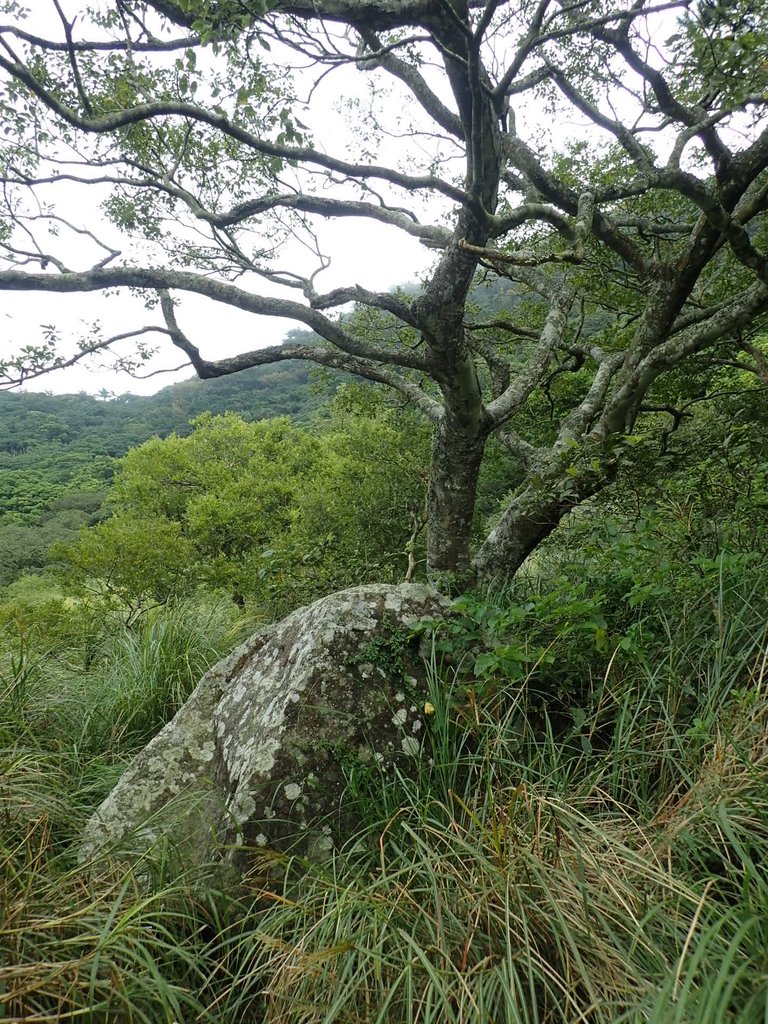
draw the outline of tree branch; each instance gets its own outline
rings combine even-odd
[[[540,382],[555,349],[561,343],[566,328],[568,314],[575,297],[573,289],[564,285],[552,304],[541,332],[539,342],[528,357],[524,366],[517,374],[512,384],[496,399],[486,406],[486,415],[495,426],[501,425],[517,411]]]
[[[149,289],[153,291],[178,290],[202,295],[216,301],[251,313],[290,319],[303,323],[347,355],[393,364],[427,373],[429,368],[423,356],[408,349],[376,345],[355,339],[339,325],[312,308],[293,301],[256,295],[228,283],[188,272],[161,268],[153,269],[122,267],[93,269],[82,273],[69,272],[61,274],[28,273],[12,270],[0,272],[0,291],[48,291],[62,294],[105,290],[118,287]]]
[[[648,389],[664,370],[679,363],[688,356],[712,346],[754,322],[755,318],[768,311],[768,285],[758,282],[744,294],[716,312],[704,322],[680,331],[657,344],[635,364],[607,405],[601,417],[600,433],[608,434],[630,430],[633,422]]]
[[[152,39],[143,41],[99,40],[76,40],[58,41],[27,32],[13,25],[0,25],[0,36],[7,34],[42,50],[53,52],[76,52],[80,53],[101,52],[118,52],[133,51],[147,53],[164,53],[196,46],[200,44],[200,36],[191,35],[169,40]]]
[[[713,161],[718,180],[723,181],[727,178],[732,155],[718,135],[713,126],[706,124],[708,116],[706,110],[700,107],[695,109],[690,108],[681,103],[675,98],[669,85],[661,72],[642,59],[633,49],[626,32],[620,32],[597,26],[592,29],[593,36],[615,48],[629,67],[642,77],[651,87],[661,111],[673,120],[690,127],[695,127]]]
[[[459,116],[448,108],[430,88],[424,78],[417,69],[391,52],[385,52],[376,33],[362,28],[361,37],[366,49],[360,50],[358,59],[364,68],[380,67],[404,83],[414,97],[431,118],[445,131],[460,140],[464,141],[464,130]]]
[[[572,85],[564,73],[552,64],[547,62],[551,77],[566,98],[594,124],[604,129],[615,137],[642,173],[648,173],[654,171],[654,165],[650,155],[625,125],[604,115]]]
[[[435,191],[461,204],[467,201],[466,193],[433,175],[411,176],[383,166],[368,164],[354,164],[328,155],[310,147],[292,147],[269,142],[257,136],[234,123],[225,115],[202,107],[196,104],[178,101],[156,101],[92,116],[81,116],[42,85],[26,66],[15,60],[10,60],[0,54],[0,66],[24,84],[51,110],[71,126],[91,134],[105,134],[150,120],[177,116],[208,125],[250,149],[263,155],[301,163],[313,164],[352,178],[377,178],[411,191]]]
[[[241,354],[231,358],[213,361],[205,360],[198,349],[181,330],[176,319],[173,302],[167,290],[160,290],[161,306],[169,334],[174,345],[184,352],[200,378],[207,379],[224,376],[257,366],[288,360],[299,359],[307,360],[329,368],[353,374],[395,389],[406,397],[410,403],[433,422],[438,423],[444,414],[442,406],[416,384],[399,374],[378,364],[370,359],[319,346],[303,345],[289,345],[273,346]]]

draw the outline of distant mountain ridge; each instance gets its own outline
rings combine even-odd
[[[88,437],[94,451],[113,457],[122,455],[131,447],[155,435],[164,437],[173,432],[188,433],[190,420],[205,412],[215,413],[234,412],[248,419],[259,419],[283,415],[299,420],[307,419],[324,399],[311,379],[311,366],[299,361],[287,361],[242,371],[237,374],[206,381],[193,378],[169,386],[151,396],[120,395],[105,399],[85,393],[56,395],[45,392],[0,392],[0,468],[7,468],[9,455],[15,468],[27,461],[22,457],[38,446],[57,443],[63,446],[79,445]]]
[[[323,373],[329,387],[318,387],[310,364],[289,360],[206,381],[195,378],[171,385],[152,396],[123,395],[105,399],[84,393],[63,395],[17,391],[0,393],[0,586],[7,586],[22,575],[44,571],[52,542],[72,539],[83,525],[91,525],[109,513],[104,504],[119,457],[154,436],[190,433],[190,421],[206,412],[217,414],[233,412],[250,421],[285,415],[299,422],[308,420],[333,388],[333,376]]]
[[[345,377],[299,360],[289,359],[205,381],[194,378],[168,386],[152,396],[121,395],[105,398],[84,393],[59,395],[18,391],[0,393],[0,586],[7,586],[24,574],[44,571],[51,542],[73,538],[81,526],[93,524],[110,513],[106,499],[119,457],[151,437],[190,433],[190,422],[205,412],[216,414],[233,412],[250,421],[286,415],[299,422],[308,421]],[[500,310],[508,313],[521,299],[513,285],[496,280],[491,287],[479,283],[473,293],[477,314],[486,320]],[[295,328],[287,333],[283,346],[318,343],[319,339],[311,331]],[[406,291],[415,291],[417,286],[406,286]]]

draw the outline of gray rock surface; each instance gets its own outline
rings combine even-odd
[[[203,860],[219,853],[226,860],[239,859],[242,846],[292,850],[311,857],[323,857],[337,840],[353,833],[355,824],[343,802],[344,768],[359,762],[371,764],[418,755],[421,742],[426,686],[416,643],[409,638],[409,628],[419,619],[444,613],[448,602],[420,584],[369,585],[333,594],[295,612],[279,623],[261,631],[208,672],[180,711],[136,758],[87,825],[80,853],[83,861],[107,847],[141,850],[165,834],[185,857]]]

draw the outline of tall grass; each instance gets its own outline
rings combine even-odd
[[[768,1020],[768,663],[765,601],[754,589],[726,594],[719,589],[633,633],[631,643],[588,656],[567,638],[568,676],[584,672],[577,705],[568,712],[561,694],[547,703],[541,665],[513,684],[472,680],[469,655],[431,662],[429,756],[385,773],[366,768],[350,776],[345,799],[357,805],[361,828],[325,865],[266,855],[236,886],[224,885],[215,865],[184,868],[159,849],[135,869],[114,862],[77,867],[72,854],[77,830],[111,772],[167,718],[214,654],[196,611],[176,609],[132,635],[115,635],[101,647],[89,679],[63,682],[46,710],[44,682],[31,660],[15,667],[31,674],[4,690],[0,794],[0,1019],[297,1024],[567,1024],[753,1023]],[[72,713],[73,692],[80,693],[80,714]]]
[[[97,677],[94,695],[84,727],[92,743],[112,749],[133,749],[145,745],[182,705],[206,670],[240,639],[241,623],[233,620],[230,603],[200,605],[183,603],[169,606],[144,618],[138,628],[121,630],[107,637],[99,653],[101,669]]]
[[[239,628],[226,606],[188,604],[158,609],[130,630],[116,620],[93,621],[91,635],[82,638],[78,622],[76,653],[87,643],[89,668],[84,670],[81,654],[63,657],[58,619],[49,633],[58,642],[30,647],[24,629],[9,637],[0,689],[0,1020],[68,1020],[168,1022],[196,1017],[203,1007],[195,993],[206,986],[205,962],[199,959],[196,931],[205,919],[204,907],[215,902],[215,890],[206,880],[204,868],[170,874],[159,850],[152,865],[141,864],[137,877],[130,866],[104,863],[81,868],[76,865],[76,846],[84,821],[116,781],[128,760],[173,714],[208,667],[239,639]]]
[[[82,753],[108,753],[113,756],[140,749],[178,709],[209,667],[242,636],[242,624],[233,617],[230,604],[186,602],[155,609],[130,627],[106,611],[98,620],[92,612],[89,636],[76,635],[76,653],[62,649],[61,637],[49,645],[43,635],[33,647],[22,634],[11,638],[0,689],[6,720],[23,727],[27,737],[40,737],[49,748],[57,737],[63,744]],[[64,612],[74,619],[80,614],[77,606]]]
[[[687,627],[681,643],[672,632],[654,637],[654,649],[609,660],[605,677],[592,685],[587,714],[567,728],[550,718],[532,678],[511,692],[494,690],[488,700],[465,701],[455,670],[436,672],[431,699],[437,710],[430,725],[433,762],[403,776],[355,779],[349,795],[362,801],[367,828],[325,869],[303,867],[288,875],[281,902],[244,935],[240,924],[234,942],[252,950],[248,976],[264,984],[265,1022],[467,1022],[763,1021],[768,1010],[768,878],[763,861],[768,845],[768,704],[765,698],[765,616],[752,593],[727,617],[699,612],[699,631]]]

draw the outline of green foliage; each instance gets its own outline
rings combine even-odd
[[[524,592],[518,596],[512,591],[492,600],[468,593],[453,602],[454,617],[439,627],[435,637],[435,650],[452,663],[461,660],[459,674],[465,688],[486,696],[513,682],[526,681],[531,689],[537,689],[542,700],[570,700],[581,670],[594,651],[605,651],[607,646],[607,625],[602,609],[602,595],[589,595],[585,584],[573,584],[564,577],[549,583],[545,592]]]
[[[97,1021],[193,1019],[218,1024],[235,1020],[471,1024],[487,1021],[554,1022],[728,1021],[750,1024],[766,1006],[765,956],[768,883],[763,854],[768,838],[764,588],[751,584],[749,562],[660,597],[653,623],[642,601],[615,612],[603,596],[611,582],[595,574],[595,590],[565,576],[518,583],[516,590],[462,598],[455,621],[436,631],[427,694],[429,756],[394,771],[351,776],[344,799],[358,803],[363,827],[331,861],[317,865],[267,854],[236,887],[224,885],[215,865],[181,866],[161,843],[140,862],[138,875],[118,861],[75,867],[72,853],[86,815],[105,794],[128,758],[172,714],[209,663],[238,638],[231,605],[173,605],[155,610],[132,628],[49,591],[36,606],[22,586],[3,611],[0,699],[0,959],[4,966],[0,1004],[6,1016],[81,1015]],[[365,655],[397,665],[402,637]],[[582,681],[578,703],[556,698],[568,679]],[[516,645],[526,653],[545,651],[552,659],[525,660],[502,649]]]
[[[4,59],[0,106],[8,121],[2,146],[8,196],[5,289],[47,290],[47,267],[64,275],[68,232],[99,248],[89,271],[67,278],[66,289],[134,288],[153,309],[161,296],[166,323],[106,339],[99,330],[86,331],[74,360],[130,338],[137,354],[118,360],[131,369],[148,357],[147,332],[157,331],[188,355],[204,376],[226,375],[253,361],[291,358],[290,345],[202,365],[172,318],[170,293],[198,295],[258,315],[269,312],[314,325],[322,340],[303,334],[303,355],[389,386],[429,418],[434,428],[429,530],[456,535],[431,539],[431,569],[463,578],[472,559],[470,548],[478,475],[490,434],[504,440],[516,456],[483,477],[495,500],[478,504],[483,517],[503,493],[520,488],[503,513],[511,528],[487,537],[474,563],[483,577],[502,561],[510,574],[572,507],[603,487],[628,452],[628,440],[650,432],[646,414],[688,415],[670,401],[684,396],[683,377],[704,385],[699,398],[714,396],[721,363],[743,366],[748,353],[764,378],[765,353],[754,346],[766,312],[764,247],[766,18],[755,2],[703,0],[612,10],[598,0],[572,6],[490,5],[478,20],[473,4],[434,12],[416,3],[365,11],[365,25],[332,2],[298,9],[257,0],[157,0],[135,5],[114,1],[81,12],[76,46],[62,14],[65,43],[36,38],[11,22],[1,30],[21,48]],[[273,521],[269,495],[246,523],[246,502],[225,482],[225,494],[200,494],[172,516],[198,552],[204,581],[245,599],[253,578],[271,581],[270,607],[285,605],[353,576],[395,578],[395,530],[357,535],[343,509],[310,494],[290,525]],[[320,294],[313,283],[327,261],[315,230],[351,216],[368,218],[419,239],[439,254],[421,290],[386,296],[352,284]],[[354,137],[311,141],[294,110],[314,104],[321,93],[294,89],[292,62],[270,54],[270,38],[311,64],[344,63],[368,77],[369,99],[350,95]],[[386,487],[374,473],[366,480],[330,435],[319,441],[322,474],[344,494],[373,494],[412,520],[404,542],[409,576],[415,568],[421,507]],[[81,224],[70,224],[35,198],[58,181],[110,192],[100,207],[129,246],[125,260]],[[9,383],[63,364],[58,326],[46,323],[43,342],[0,365]],[[32,475],[0,483],[12,515],[36,518],[42,507],[39,483]],[[459,54],[441,88],[421,78],[433,52]],[[305,307],[278,295],[246,297],[250,273],[303,298]],[[545,120],[508,118],[504,101],[513,95],[538,104]],[[314,45],[306,20],[333,24],[335,56]],[[410,194],[438,211],[449,198],[453,209],[428,224],[402,199]],[[51,413],[38,424],[48,441],[67,445],[68,426]],[[387,105],[384,82],[416,99],[417,115]],[[300,238],[308,247],[291,271],[279,269],[278,253]],[[97,180],[71,174],[70,151],[98,169]],[[390,450],[380,421],[358,445]],[[49,254],[34,232],[47,229],[62,245]],[[470,301],[473,274],[496,283]],[[575,126],[562,139],[545,121]],[[472,60],[460,58],[468,38],[474,38]],[[375,500],[345,505],[367,514]],[[258,534],[258,525],[282,539],[274,544]],[[24,22],[24,11],[9,1],[4,8]]]
[[[768,87],[768,41],[763,20],[756,5],[748,0],[724,3],[719,0],[701,0],[687,11],[678,31],[668,42],[676,47],[678,76],[688,79],[688,96],[695,101],[718,102],[740,103],[750,94],[765,92]]]
[[[178,710],[210,666],[241,637],[243,626],[226,603],[212,604],[178,603],[148,614],[134,629],[112,631],[91,654],[91,663],[98,668],[100,700],[89,709],[89,718],[84,720],[83,731],[92,750],[109,749],[116,752],[137,750],[147,743]]]
[[[766,710],[763,691],[742,688],[763,671],[764,605],[743,592],[733,618],[710,619],[710,593],[681,617],[699,621],[703,640],[694,647],[674,634],[646,647],[644,657],[622,666],[614,657],[581,720],[569,727],[539,704],[529,685],[508,684],[506,702],[479,700],[468,717],[456,695],[465,688],[461,665],[447,669],[429,696],[436,712],[430,720],[431,760],[395,782],[384,775],[377,795],[368,784],[360,794],[370,822],[373,798],[382,810],[363,853],[359,835],[333,868],[298,876],[281,906],[261,923],[272,1019],[299,1019],[292,1007],[313,1005],[326,1021],[347,1020],[364,1006],[369,1021],[594,1020],[749,1020],[767,998],[763,975],[767,879],[759,850],[766,831],[765,754],[755,751]],[[473,607],[473,620],[493,622],[504,606]]]
[[[55,557],[64,563],[68,579],[83,592],[95,590],[118,598],[132,614],[152,603],[163,602],[204,585],[252,603],[261,615],[274,616],[328,591],[360,582],[403,578],[423,523],[424,489],[423,468],[429,435],[412,419],[380,406],[361,415],[347,404],[336,409],[315,434],[279,419],[248,423],[235,415],[199,417],[190,436],[152,439],[124,457],[113,496],[114,517],[82,533],[78,543],[54,548]]]
[[[413,636],[398,627],[390,627],[385,635],[380,635],[373,638],[363,647],[359,651],[354,660],[356,664],[369,664],[379,669],[390,679],[400,682],[404,681],[409,659],[412,655],[413,645]]]
[[[221,35],[248,28],[254,18],[268,10],[270,5],[266,3],[249,3],[246,8],[239,0],[178,0],[178,8],[192,20],[191,26],[206,41],[215,39]]]
[[[325,431],[319,437],[322,455],[317,474],[306,480],[297,495],[292,522],[289,550],[304,552],[314,564],[305,589],[299,581],[301,600],[357,583],[372,581],[395,582],[403,579],[407,571],[409,544],[413,538],[414,559],[419,560],[424,518],[426,482],[424,468],[428,458],[429,434],[415,417],[381,408],[350,413],[338,405]]]
[[[8,584],[27,571],[42,572],[48,564],[48,552],[52,544],[73,542],[79,530],[109,515],[101,507],[114,475],[117,458],[154,435],[187,434],[191,429],[189,421],[209,410],[214,413],[231,410],[251,419],[266,418],[281,412],[307,421],[323,399],[314,390],[308,369],[300,363],[253,369],[236,376],[205,382],[191,379],[147,398],[129,395],[100,399],[87,394],[57,396],[45,394],[0,392],[0,586]],[[306,332],[298,332],[301,342],[307,341]]]
[[[189,436],[150,441],[124,459],[112,518],[85,531],[71,551],[83,556],[80,583],[126,587],[113,604],[64,592],[42,577],[26,576],[5,589],[0,618],[0,1016],[147,1021],[410,1024],[727,1022],[750,1024],[765,1015],[768,810],[765,554],[766,446],[763,430],[746,424],[764,400],[759,393],[723,399],[716,413],[693,406],[675,433],[662,413],[625,443],[628,456],[612,490],[579,511],[505,588],[462,595],[446,623],[431,624],[430,689],[422,694],[429,754],[391,771],[351,772],[343,799],[358,808],[362,829],[324,865],[264,853],[237,887],[224,884],[217,865],[183,865],[161,843],[133,870],[108,860],[76,868],[73,854],[85,818],[107,793],[129,759],[173,714],[205,670],[245,629],[230,601],[201,600],[199,582],[246,589],[256,618],[364,576],[399,579],[424,493],[421,471],[430,438],[413,421],[352,384],[311,432],[282,420],[253,424],[232,416],[202,418]],[[406,638],[396,634],[359,657],[401,672]],[[98,498],[64,493],[54,514],[98,515]],[[488,480],[488,509],[504,485],[505,463]],[[125,612],[138,593],[144,614],[126,625]]]
[[[180,524],[160,518],[136,518],[129,515],[116,515],[105,522],[81,531],[79,539],[73,544],[53,544],[48,556],[53,563],[61,563],[62,582],[78,595],[94,594],[125,608],[129,621],[150,606],[165,603],[194,589],[193,574],[195,563],[193,547],[182,534]]]
[[[93,1021],[169,1022],[198,1014],[215,996],[199,994],[207,987],[205,958],[197,959],[206,941],[199,932],[217,922],[214,866],[182,871],[161,853],[144,861],[139,873],[106,861],[83,868],[75,866],[74,849],[88,815],[116,781],[130,756],[172,715],[206,669],[242,635],[229,606],[177,606],[158,611],[133,630],[103,614],[91,615],[87,606],[38,592],[35,608],[30,595],[0,606],[0,964],[0,1017],[9,1018],[86,1016]],[[84,668],[82,655],[89,646],[91,655]]]
[[[662,437],[654,430],[635,442],[613,487],[579,512],[531,559],[530,575],[548,580],[559,575],[574,580],[599,580],[602,605],[614,636],[665,629],[670,607],[683,607],[719,581],[725,600],[735,579],[758,579],[768,547],[765,510],[768,506],[768,437],[761,423],[749,425],[746,420],[763,407],[764,397],[756,390],[749,411],[743,410],[744,396],[724,396],[718,410],[699,408],[683,421],[678,431]]]
[[[12,703],[24,740],[54,751],[73,743],[71,769],[77,771],[79,756],[119,759],[144,745],[178,709],[209,666],[242,636],[242,624],[228,603],[176,603],[147,613],[138,624],[126,625],[119,616],[105,614],[103,607],[60,597],[51,591],[36,604],[19,597],[0,606],[0,694]],[[6,741],[14,734],[3,734]]]
[[[0,501],[5,512],[12,517],[23,521],[38,518],[42,509],[46,506],[50,498],[50,486],[43,478],[29,475],[22,478],[11,471],[0,472]]]
[[[205,416],[196,421],[194,432],[187,439],[173,435],[164,441],[154,439],[129,453],[123,464],[116,491],[116,507],[138,521],[152,519],[175,531],[193,554],[191,561],[200,579],[212,587],[243,597],[259,585],[258,565],[261,554],[290,530],[293,506],[303,485],[317,472],[319,455],[317,441],[285,419],[248,423],[233,415],[219,417]]]
[[[48,551],[55,537],[61,540],[61,533],[57,530],[55,536],[46,528],[10,523],[0,530],[0,585],[8,585],[27,573],[44,569],[48,562]]]

